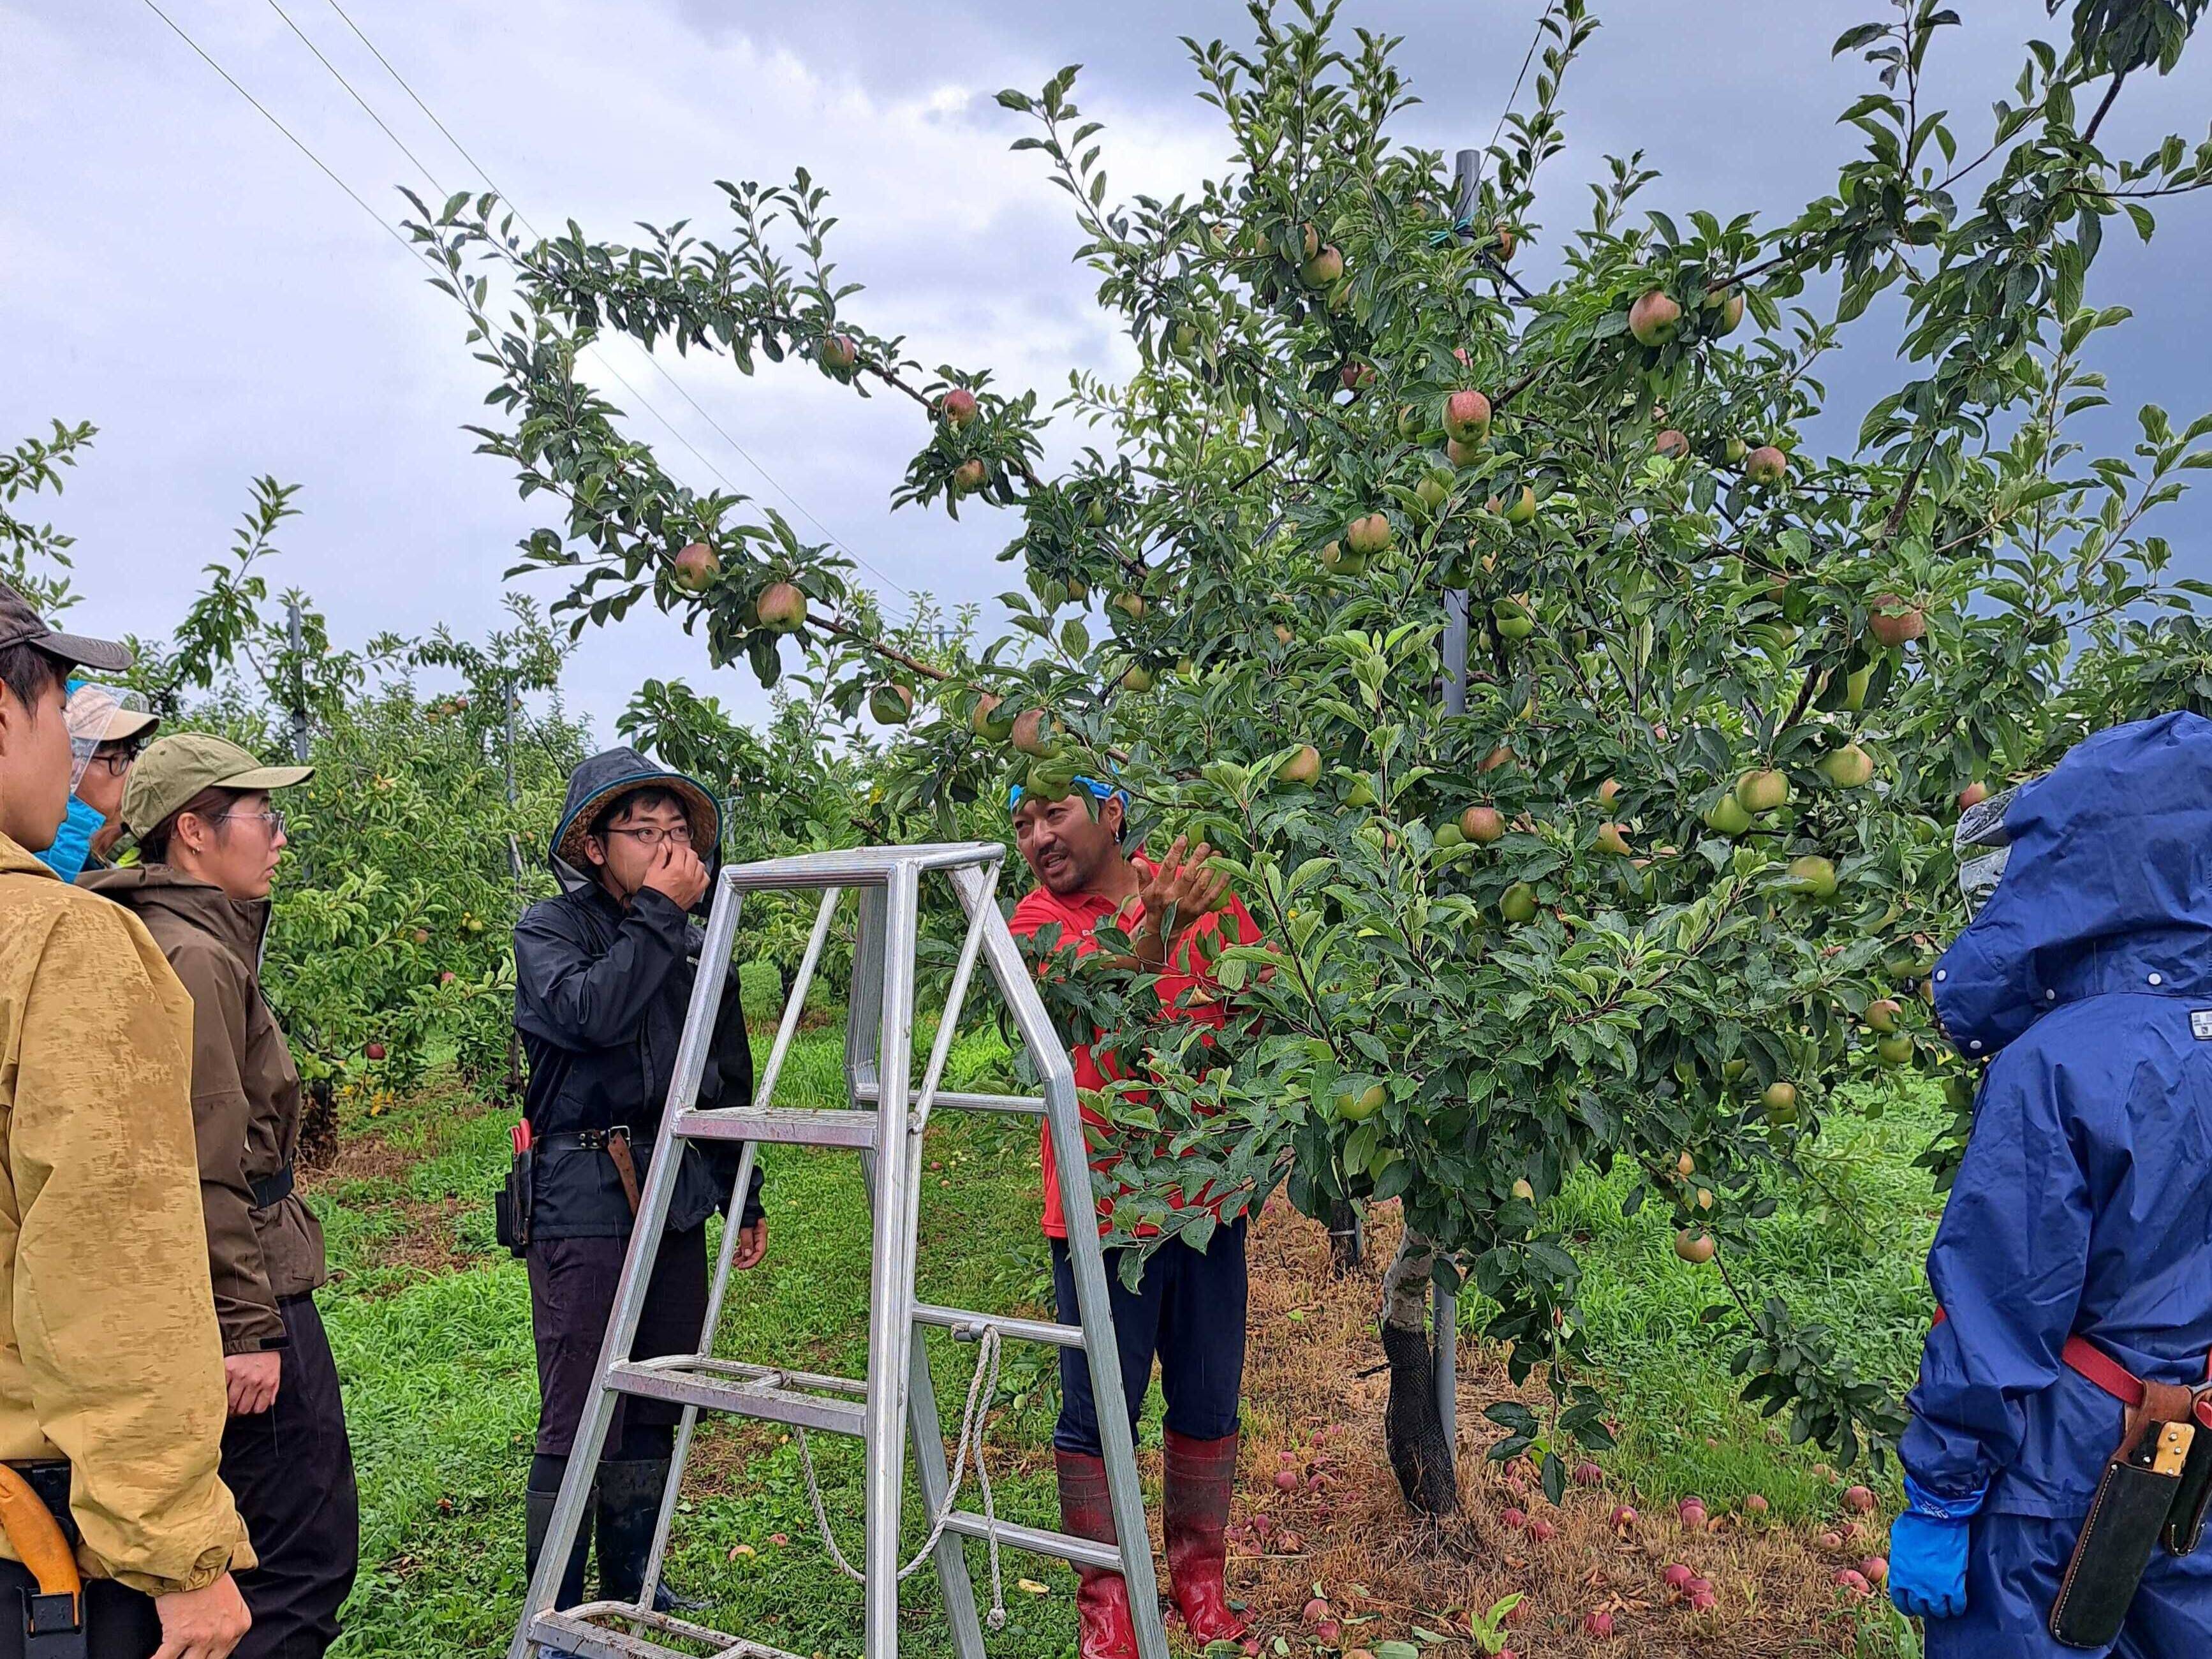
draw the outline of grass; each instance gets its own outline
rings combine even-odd
[[[364,1502],[363,1569],[338,1654],[441,1656],[495,1651],[507,1640],[522,1592],[521,1508],[537,1399],[524,1270],[490,1241],[488,1196],[503,1173],[510,1116],[442,1087],[361,1125],[313,1195],[339,1275],[323,1304],[343,1379]],[[1698,1315],[1717,1289],[1711,1274],[1675,1260],[1660,1206],[1624,1219],[1620,1183],[1582,1176],[1558,1200],[1560,1224],[1580,1235],[1593,1341],[1626,1430],[1608,1481],[1643,1503],[1697,1492],[1717,1508],[1753,1491],[1772,1501],[1775,1522],[1812,1523],[1834,1513],[1836,1483],[1734,1401],[1735,1386]],[[1345,1480],[1359,1500],[1310,1516],[1306,1554],[1241,1564],[1232,1582],[1297,1654],[1296,1607],[1325,1562],[1375,1597],[1365,1644],[1452,1613],[1440,1595],[1389,1600],[1391,1572],[1418,1586],[1439,1576],[1399,1525],[1374,1437],[1379,1384],[1367,1281],[1328,1281],[1320,1256],[1279,1234],[1267,1330],[1256,1320],[1243,1516],[1269,1507],[1275,1453],[1328,1420],[1347,1424]],[[1879,1118],[1841,1117],[1826,1142],[1820,1204],[1784,1207],[1737,1269],[1753,1295],[1784,1294],[1803,1316],[1830,1321],[1856,1364],[1895,1383],[1908,1381],[1926,1306],[1918,1272],[1936,1205],[1911,1160],[1936,1119],[1911,1102]],[[718,1423],[702,1432],[672,1549],[671,1582],[717,1602],[707,1620],[805,1655],[858,1656],[860,1596],[819,1547],[798,1445],[769,1425]],[[721,1340],[723,1352],[857,1376],[865,1367],[868,1224],[858,1161],[848,1154],[776,1148],[765,1155],[771,1246],[768,1263],[737,1285]],[[933,1301],[993,1310],[1036,1310],[1048,1296],[1031,1121],[947,1114],[932,1126],[921,1229],[922,1294]],[[1000,1512],[1045,1525],[1055,1518],[1048,1443],[1057,1394],[1048,1356],[1012,1349],[989,1437]],[[1006,1556],[1007,1627],[990,1639],[994,1656],[1055,1657],[1073,1650],[1073,1578],[1063,1566]],[[791,1054],[781,1100],[794,1106],[837,1098],[842,1033],[834,1026],[804,1035]],[[827,1436],[813,1442],[826,1505],[850,1556],[860,1542],[858,1445]],[[921,1656],[950,1651],[931,1571],[908,1582],[905,1646]],[[1820,1592],[1826,1566],[1790,1558],[1742,1567],[1748,1595]],[[942,1413],[956,1420],[975,1353],[938,1334],[930,1350]],[[1004,1052],[988,1034],[956,1045],[952,1081],[969,1086],[998,1073]],[[1493,1356],[1470,1349],[1468,1389],[1506,1388]],[[1474,1392],[1463,1395],[1464,1438],[1476,1453],[1485,1430]],[[1604,1526],[1565,1534],[1558,1548],[1609,1547]],[[1580,1651],[1569,1622],[1554,1644],[1517,1638],[1524,1652]],[[1487,1578],[1457,1591],[1463,1654],[1466,1607],[1480,1611]],[[985,1553],[969,1545],[970,1571],[988,1595]],[[1470,1496],[1498,1473],[1469,1464]],[[1702,1642],[1685,1652],[1766,1652]],[[1157,1390],[1142,1439],[1157,1445]],[[1863,1652],[1893,1650],[1869,1634]]]

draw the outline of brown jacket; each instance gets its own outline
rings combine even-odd
[[[196,1188],[188,1085],[191,1001],[144,927],[132,916],[64,884],[19,845],[0,835],[0,1460],[69,1459],[82,1570],[156,1595],[204,1587],[228,1568],[254,1565],[241,1521],[217,1471],[227,1408]]]
[[[312,1292],[325,1281],[325,1247],[319,1224],[295,1194],[259,1206],[254,1191],[291,1168],[301,1132],[301,1083],[285,1037],[260,990],[258,975],[269,903],[230,901],[217,889],[163,864],[88,874],[82,884],[137,913],[191,996],[194,1014],[191,1087],[210,1273],[225,1354],[252,1353],[282,1346],[285,1338],[276,1302]]]

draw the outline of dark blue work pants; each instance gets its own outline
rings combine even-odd
[[[1120,1279],[1120,1251],[1108,1251],[1105,1266],[1125,1402],[1133,1434],[1158,1356],[1169,1430],[1194,1440],[1212,1441],[1237,1433],[1247,1325],[1246,1222],[1241,1218],[1218,1230],[1202,1253],[1179,1240],[1162,1246],[1147,1263],[1138,1289],[1130,1291]],[[1054,1437],[1055,1449],[1101,1455],[1099,1429],[1087,1355],[1065,1348],[1060,1353],[1061,1407]],[[1052,1245],[1057,1316],[1065,1323],[1079,1323],[1073,1268],[1067,1243],[1055,1238]]]

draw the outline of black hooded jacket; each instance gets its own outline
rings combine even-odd
[[[641,890],[626,909],[587,875],[554,855],[552,864],[564,892],[531,906],[515,929],[516,1025],[529,1066],[525,1113],[539,1147],[532,1227],[534,1238],[627,1237],[632,1227],[628,1200],[613,1159],[600,1148],[547,1149],[547,1138],[626,1125],[641,1182],[653,1155],[704,937],[702,928],[664,894]],[[734,964],[727,976],[697,1103],[702,1108],[747,1103],[753,1088],[753,1069]],[[740,1151],[735,1144],[689,1146],[667,1218],[672,1231],[696,1227],[727,1201]],[[612,781],[655,770],[632,750],[615,750],[586,761],[572,777],[555,848],[572,817]],[[759,1218],[761,1177],[756,1168],[743,1220]]]

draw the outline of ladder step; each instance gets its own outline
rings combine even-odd
[[[618,1619],[639,1627],[714,1649],[711,1659],[799,1659],[797,1656],[773,1646],[736,1638],[667,1614],[641,1612],[628,1603],[604,1601],[586,1604],[572,1610],[541,1613],[531,1623],[531,1640],[585,1659],[702,1659],[696,1651],[666,1646],[597,1622]]]
[[[606,1386],[624,1395],[665,1401],[818,1431],[864,1436],[866,1384],[853,1380],[688,1356],[618,1363],[607,1373]],[[823,1390],[859,1398],[824,1397]]]
[[[987,1540],[995,1532],[1000,1546],[1090,1566],[1121,1571],[1125,1565],[1118,1547],[1057,1532],[1021,1525],[1000,1519],[994,1526],[983,1515],[957,1510],[946,1518],[945,1531],[979,1540]]]
[[[1042,1096],[1019,1096],[939,1090],[933,1097],[932,1106],[949,1109],[1036,1115],[1043,1115],[1047,1105]],[[863,1105],[874,1105],[880,1098],[879,1085],[862,1080],[853,1086],[853,1097]]]
[[[987,1316],[942,1306],[918,1304],[913,1308],[913,1316],[917,1322],[951,1329],[961,1340],[978,1340],[985,1327],[995,1328],[1006,1337],[1077,1349],[1085,1348],[1085,1338],[1081,1328],[1051,1322],[1000,1316]]]
[[[872,1110],[723,1108],[684,1109],[677,1115],[672,1133],[688,1139],[732,1140],[872,1150],[878,1144],[879,1117]]]

